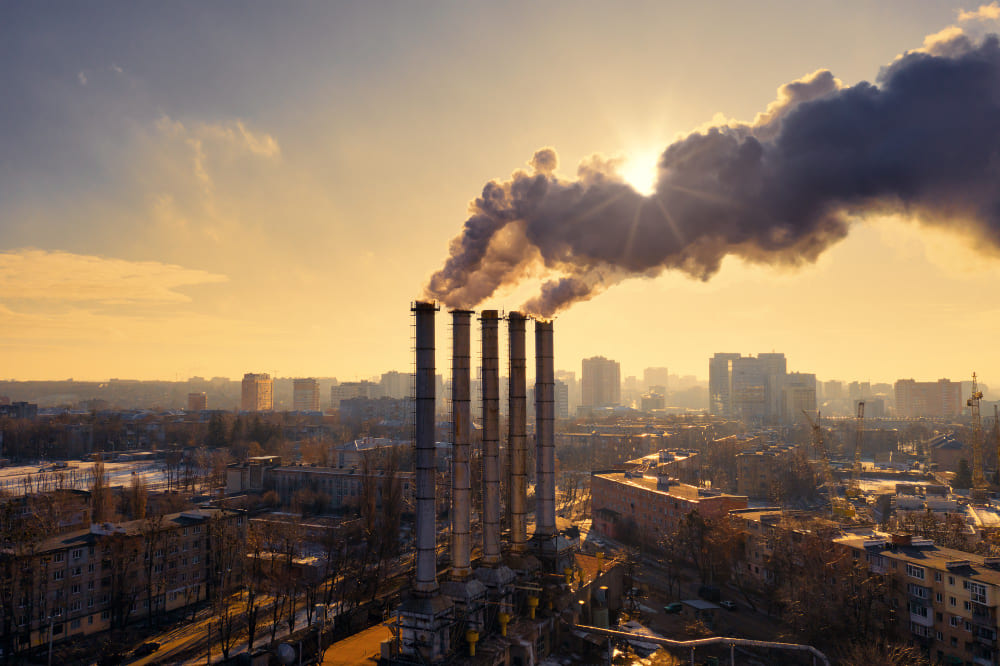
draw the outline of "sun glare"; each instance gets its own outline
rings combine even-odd
[[[621,174],[625,181],[641,194],[647,196],[655,191],[657,176],[657,165],[660,151],[656,149],[648,149],[640,151],[630,151],[626,156],[621,168]]]

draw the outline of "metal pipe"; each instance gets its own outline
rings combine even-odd
[[[548,538],[556,535],[555,510],[555,489],[554,470],[555,466],[554,445],[554,387],[553,326],[551,321],[535,320],[536,376],[535,392],[536,408],[536,519],[535,536]]]
[[[453,310],[452,315],[453,351],[452,380],[452,436],[453,446],[452,469],[452,578],[461,582],[471,574],[471,526],[470,515],[471,493],[470,447],[471,437],[470,384],[471,311]]]
[[[500,564],[500,489],[499,444],[500,429],[499,414],[499,316],[497,310],[483,310],[480,318],[482,329],[482,406],[483,420],[482,443],[483,519],[483,565],[491,567]]]
[[[414,590],[417,595],[431,597],[439,589],[436,577],[435,472],[435,394],[436,390],[435,371],[435,318],[438,308],[434,303],[416,302],[411,309],[415,317],[416,335],[415,418],[416,492],[416,570]]]
[[[509,438],[508,449],[510,453],[509,511],[511,550],[515,553],[522,553],[526,550],[527,538],[526,526],[527,522],[527,454],[526,421],[527,417],[526,368],[526,317],[523,313],[513,312],[508,317],[509,359]]]
[[[571,628],[588,633],[660,645],[665,647],[680,648],[691,647],[693,660],[695,647],[701,647],[720,644],[734,646],[754,647],[794,651],[807,652],[827,666],[831,663],[824,653],[813,647],[808,645],[786,643],[727,637],[715,637],[682,641],[647,635],[631,633],[578,624],[573,624]]]

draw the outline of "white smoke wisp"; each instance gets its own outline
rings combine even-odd
[[[703,281],[712,278],[728,255],[752,262],[791,266],[809,263],[849,233],[849,219],[894,211],[974,237],[986,250],[1000,250],[1000,42],[995,34],[976,42],[960,31],[935,41],[933,47],[909,52],[882,69],[874,85],[865,81],[846,88],[826,69],[781,87],[778,98],[751,123],[729,123],[695,132],[666,147],[659,160],[656,192],[645,197],[624,182],[613,162],[594,157],[581,164],[573,181],[556,177],[557,156],[552,148],[540,149],[530,162],[531,171],[517,171],[507,181],[490,181],[474,202],[461,234],[452,240],[446,264],[429,279],[425,294],[451,307],[472,308],[495,292],[541,271],[552,277],[523,308],[530,314],[546,318],[627,278],[656,276],[666,270],[678,270]]]

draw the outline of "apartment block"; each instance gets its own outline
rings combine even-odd
[[[899,633],[925,649],[940,663],[991,666],[998,663],[999,655],[997,641],[998,624],[997,607],[1000,602],[1000,558],[983,556],[937,546],[929,540],[916,537],[871,533],[837,538],[834,543],[850,550],[856,559],[864,559],[872,574],[887,576],[892,593]]]
[[[963,406],[961,382],[954,382],[947,379],[940,379],[936,382],[918,382],[912,379],[901,379],[896,381],[894,387],[897,416],[905,418],[922,417],[953,417],[961,414]]]
[[[123,627],[154,612],[168,612],[205,600],[213,583],[213,561],[219,541],[211,536],[222,526],[232,530],[232,542],[242,543],[246,523],[244,513],[220,509],[200,509],[166,515],[159,519],[97,524],[85,529],[52,536],[32,546],[10,544],[0,552],[0,643],[18,651],[43,644],[46,640],[60,641]]]
[[[320,411],[319,383],[315,378],[297,378],[293,380],[293,411]]]
[[[246,373],[243,378],[241,389],[241,410],[254,412],[261,411],[271,411],[273,407],[273,381],[268,373]]]

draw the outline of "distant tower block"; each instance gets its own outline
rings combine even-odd
[[[514,312],[508,316],[509,362],[510,367],[508,395],[509,403],[509,435],[510,473],[509,492],[510,532],[511,550],[517,554],[525,553],[527,541],[527,442],[526,435],[527,425],[526,346],[526,318],[522,313]]]
[[[317,380],[313,378],[298,378],[293,380],[293,411],[319,411],[320,407],[320,399],[319,384]]]
[[[271,411],[273,407],[273,384],[270,375],[266,373],[247,373],[243,376],[241,391],[241,410],[253,412],[258,411]]]
[[[192,412],[207,410],[208,408],[207,394],[204,392],[194,392],[188,394],[188,402],[187,411]]]

